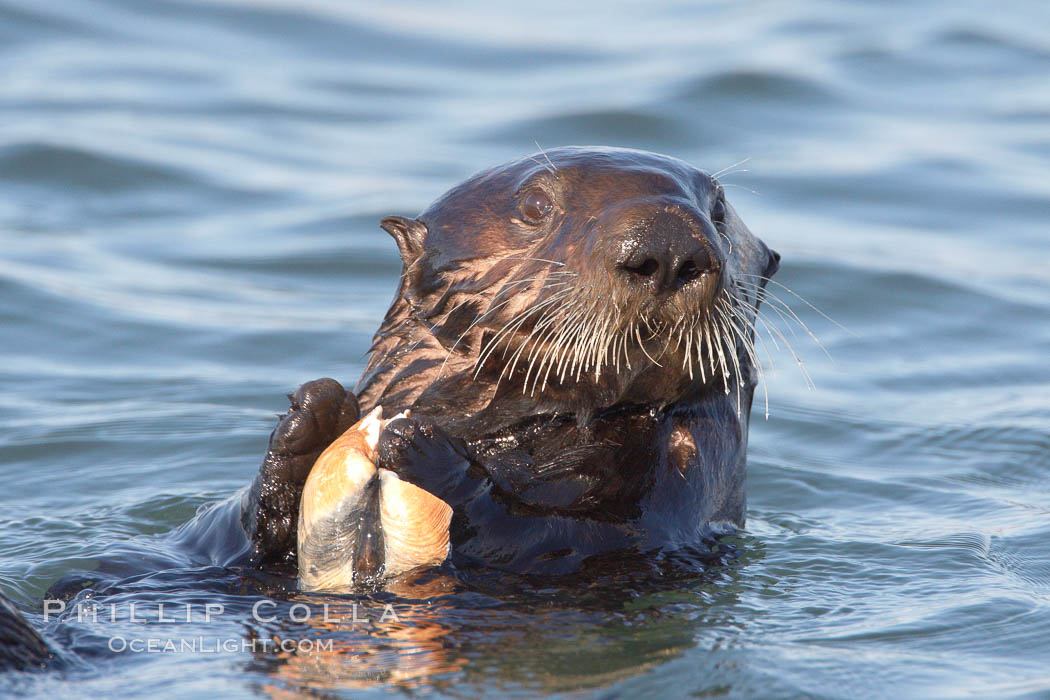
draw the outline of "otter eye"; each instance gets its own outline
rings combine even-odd
[[[710,210],[710,217],[713,223],[724,223],[726,214],[724,196],[724,192],[720,189],[717,197]]]
[[[528,192],[521,203],[521,212],[525,219],[530,223],[539,223],[549,214],[552,209],[552,204],[551,200],[546,193],[539,189],[535,189]]]

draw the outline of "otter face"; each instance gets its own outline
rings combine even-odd
[[[560,148],[481,172],[447,193],[414,220],[392,217],[382,223],[397,241],[406,268],[401,295],[449,355],[441,371],[530,396],[551,409],[592,411],[625,402],[664,405],[709,391],[752,390],[754,383],[753,327],[764,284],[777,268],[779,257],[750,232],[726,200],[724,189],[712,176],[674,158],[639,151],[602,148]]]

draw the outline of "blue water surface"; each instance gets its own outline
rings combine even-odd
[[[1050,5],[1043,2],[703,2],[355,3],[327,0],[1,0],[0,13],[0,590],[79,660],[64,672],[0,675],[0,690],[57,697],[362,695],[710,697],[1049,697],[1050,674]],[[251,481],[286,393],[303,381],[329,375],[353,386],[401,271],[396,249],[376,223],[387,214],[414,215],[449,187],[480,169],[548,146],[600,143],[666,152],[723,175],[728,195],[749,226],[784,257],[774,290],[817,336],[768,312],[787,338],[761,331],[771,355],[752,419],[748,522],[735,559],[702,575],[653,574],[608,585],[424,578],[362,601],[365,623],[256,624],[250,612],[259,595],[193,587],[227,575],[206,566],[148,576],[107,597],[117,620],[44,619],[40,605],[47,587],[70,572],[92,569],[106,550],[164,548],[166,534]],[[197,650],[149,653],[106,650],[110,639],[252,639],[268,635],[340,640],[334,651]],[[202,604],[219,598],[226,612],[213,621],[135,622],[128,607],[136,601]],[[379,619],[387,603],[402,611],[397,621]]]

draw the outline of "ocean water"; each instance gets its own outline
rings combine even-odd
[[[819,2],[344,3],[332,0],[1,0],[0,25],[0,590],[71,656],[64,671],[0,675],[0,691],[64,697],[362,695],[712,697],[1049,697],[1050,677],[1050,6],[1042,2]],[[702,572],[661,560],[630,576],[552,582],[424,574],[390,591],[334,601],[336,622],[288,620],[298,594],[275,596],[276,621],[259,623],[250,611],[263,596],[230,572],[197,559],[142,575],[99,596],[115,620],[44,619],[41,601],[49,585],[118,551],[171,553],[178,527],[251,481],[287,392],[306,380],[332,375],[352,387],[401,270],[395,247],[376,223],[387,214],[412,215],[471,172],[548,146],[599,143],[665,152],[724,175],[731,201],[753,231],[784,256],[775,291],[807,325],[779,323],[796,354],[769,336],[764,388],[757,393],[749,447],[748,527],[732,544],[737,554]],[[109,648],[114,639],[208,639],[194,650],[139,652]],[[337,640],[332,649],[222,648],[222,643],[269,639]],[[190,620],[160,621],[155,603],[197,605]],[[198,614],[208,600],[225,606],[209,623]]]

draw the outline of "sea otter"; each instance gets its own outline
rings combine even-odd
[[[440,498],[453,510],[448,532],[453,564],[489,566],[520,573],[574,572],[591,555],[620,550],[646,550],[692,544],[745,522],[745,452],[750,411],[758,370],[754,349],[754,325],[764,284],[778,268],[779,256],[753,235],[735,212],[716,178],[678,159],[637,150],[571,146],[547,151],[480,172],[443,195],[415,219],[392,216],[380,224],[396,241],[404,267],[395,299],[375,336],[366,368],[351,394],[331,378],[308,383],[291,396],[291,408],[276,427],[259,474],[241,506],[255,565],[289,571],[296,569],[296,529],[303,486],[318,455],[365,412],[379,406],[389,416],[408,410],[411,415],[386,424],[373,448],[376,466]],[[378,503],[379,478],[362,486],[353,508],[332,521],[333,544],[315,555],[382,575],[385,557],[382,527],[370,504]]]
[[[404,266],[396,297],[374,338],[367,367],[351,393],[331,378],[309,382],[290,395],[291,407],[276,426],[258,475],[243,497],[214,505],[171,535],[172,556],[124,554],[53,584],[46,597],[63,600],[153,568],[186,566],[186,561],[256,569],[261,576],[297,574],[297,526],[304,487],[322,451],[353,443],[376,474],[348,489],[353,517],[316,520],[332,530],[313,538],[309,560],[332,570],[343,565],[374,579],[406,565],[405,553],[383,528],[382,496],[404,506],[400,493],[419,486],[451,510],[431,509],[444,529],[434,542],[449,549],[453,565],[481,565],[519,573],[559,574],[577,570],[592,555],[691,546],[744,522],[746,450],[750,408],[760,366],[754,352],[754,324],[765,284],[778,268],[779,258],[740,220],[715,177],[672,157],[627,149],[573,147],[547,151],[478,173],[440,198],[417,218],[388,217],[380,224],[397,242]],[[63,658],[0,596],[0,669],[60,666]],[[364,442],[346,433],[363,415]]]

